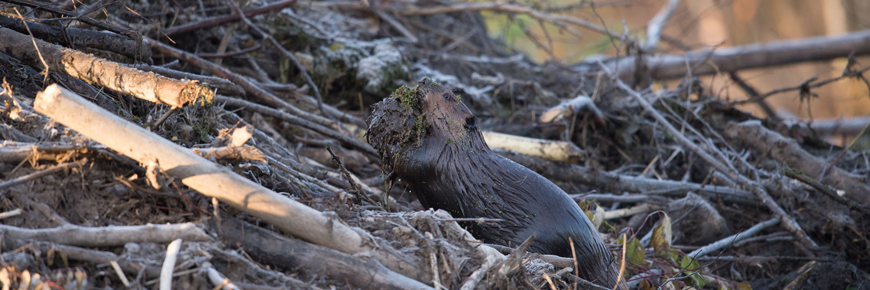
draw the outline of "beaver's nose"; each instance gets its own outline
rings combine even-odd
[[[468,129],[472,129],[476,128],[476,117],[473,115],[466,117],[465,122],[465,127]]]

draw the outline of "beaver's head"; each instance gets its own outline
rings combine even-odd
[[[477,119],[461,101],[459,97],[445,87],[427,79],[423,79],[417,85],[412,87],[404,86],[396,90],[391,96],[373,106],[372,113],[366,120],[369,126],[366,134],[368,142],[376,149],[389,161],[400,156],[405,152],[417,150],[423,145],[424,141],[433,146],[440,146],[444,144],[465,144],[481,149],[486,147],[477,128]]]
[[[457,141],[464,139],[476,132],[477,128],[477,119],[474,115],[461,101],[461,97],[455,94],[445,87],[438,84],[428,79],[423,79],[418,83],[418,87],[415,91],[419,102],[419,107],[421,112],[426,115],[427,122],[429,125],[430,135],[444,137],[450,140]]]

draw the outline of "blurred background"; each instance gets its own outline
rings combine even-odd
[[[679,54],[687,49],[736,46],[780,40],[839,34],[855,31],[870,29],[870,0],[686,0],[681,2],[662,33],[683,43],[685,48],[670,47],[665,41],[660,44],[658,53]],[[575,63],[591,57],[616,56],[616,46],[607,36],[585,29],[581,39],[550,24],[542,24],[524,15],[509,17],[484,12],[491,36],[502,37],[539,62],[555,60],[566,63]],[[780,117],[810,120],[845,118],[870,115],[870,92],[862,81],[848,78],[814,90],[819,96],[807,102],[801,102],[798,92],[783,93],[768,98],[768,102]],[[542,0],[534,3],[525,3],[541,10],[572,15],[606,27],[615,34],[624,34],[627,27],[627,35],[643,39],[648,22],[668,0],[610,1],[606,0],[588,1]],[[821,80],[840,76],[846,64],[846,57],[832,61],[804,63],[777,67],[739,71],[739,76],[762,94],[778,88],[795,86],[814,76]],[[726,75],[702,77],[704,84],[712,87],[721,99],[732,100],[746,99],[746,94]],[[739,108],[764,118],[757,105],[749,104]],[[870,66],[870,57],[858,57],[855,68]]]

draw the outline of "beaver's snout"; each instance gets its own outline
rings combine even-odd
[[[465,122],[465,128],[469,130],[472,130],[477,128],[476,123],[476,117],[473,115],[466,117]]]

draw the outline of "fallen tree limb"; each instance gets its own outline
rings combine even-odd
[[[859,117],[842,118],[838,119],[817,119],[808,124],[803,123],[799,124],[802,128],[808,126],[821,135],[833,135],[838,134],[854,136],[858,134],[870,122],[870,117]]]
[[[681,78],[690,73],[695,76],[736,71],[744,69],[782,65],[810,61],[830,60],[851,55],[856,56],[870,54],[870,29],[836,36],[826,36],[764,43],[733,47],[695,50],[687,52],[683,55],[655,55],[644,58],[649,70],[649,75],[654,79],[668,79]],[[633,76],[637,58],[636,56],[628,56],[609,60],[601,62],[613,73],[619,67],[618,76],[623,79]],[[595,72],[600,70],[597,63],[584,62],[573,67],[577,72]]]
[[[581,166],[554,162],[534,157],[495,150],[500,154],[544,176],[560,181],[581,183],[598,188],[604,191],[617,192],[636,192],[649,194],[660,194],[675,197],[685,197],[687,192],[692,191],[713,200],[722,199],[723,201],[750,205],[759,205],[759,200],[746,191],[720,186],[708,185],[704,186],[700,184],[676,181],[651,179],[621,175],[592,169]]]
[[[331,249],[284,237],[272,232],[249,224],[231,217],[222,217],[219,226],[214,219],[209,221],[210,226],[216,229],[221,239],[228,243],[237,245],[241,247],[258,262],[288,271],[303,268],[314,273],[325,275],[337,281],[345,281],[359,288],[380,289],[434,289],[417,281],[398,274],[377,263],[365,261],[357,257]],[[246,233],[241,236],[237,233]]]
[[[72,47],[87,47],[117,53],[125,56],[133,60],[140,60],[151,63],[151,51],[147,49],[142,49],[141,52],[136,48],[140,45],[137,41],[127,36],[113,33],[70,27],[56,26],[52,26],[37,22],[30,21],[26,21],[26,28],[21,19],[4,15],[0,15],[0,26],[11,29],[23,34],[27,34],[28,27],[33,36],[50,42],[59,43],[64,43],[70,39]]]
[[[19,239],[32,239],[66,245],[74,246],[95,247],[122,246],[128,242],[141,243],[147,242],[154,243],[168,243],[177,238],[183,238],[189,241],[211,241],[210,237],[192,223],[182,223],[184,224],[162,225],[126,226],[94,227],[85,227],[70,225],[47,229],[27,229],[5,225],[0,225],[0,231],[8,237]]]
[[[0,143],[0,162],[13,163],[17,163],[32,158],[41,161],[53,161],[66,154],[70,151],[78,150],[87,148],[88,147],[62,144],[45,144],[23,143],[18,142],[6,143]]]
[[[180,179],[186,185],[207,196],[216,198],[222,202],[261,219],[289,233],[313,243],[326,246],[347,253],[371,252],[372,256],[388,268],[419,281],[430,281],[429,274],[417,270],[422,268],[414,262],[405,260],[393,253],[381,248],[376,249],[359,233],[336,219],[263,187],[199,156],[184,148],[102,109],[78,96],[53,84],[37,95],[34,106],[37,111],[104,145],[143,163],[154,158],[159,162],[161,169],[171,176]]]
[[[724,135],[752,147],[756,151],[761,153],[768,152],[770,157],[791,167],[798,169],[808,176],[818,178],[827,166],[827,162],[807,152],[799,146],[795,140],[787,138],[763,127],[759,121],[747,121],[738,124],[730,123],[726,126]],[[845,197],[864,204],[870,204],[870,187],[858,180],[859,178],[837,167],[832,167],[825,175],[821,182],[838,189],[845,191]]]
[[[134,40],[141,41],[141,35],[132,30],[123,28],[101,21],[99,21],[86,15],[80,15],[79,13],[57,8],[53,5],[46,5],[42,3],[34,2],[27,0],[5,0],[2,2],[7,2],[53,13],[66,16],[73,17],[78,21],[103,29],[127,36]],[[143,45],[136,45],[137,49],[146,50],[147,48]]]
[[[208,101],[212,99],[214,94],[211,90],[193,81],[181,81],[143,72],[135,69],[73,50],[39,40],[35,40],[39,50],[32,45],[31,37],[6,28],[0,28],[0,39],[5,39],[0,44],[0,51],[24,61],[29,61],[29,65],[38,67],[42,66],[40,55],[49,66],[49,70],[60,71],[93,85],[98,85],[145,100],[159,104],[164,104],[176,107],[181,107],[201,97]]]

